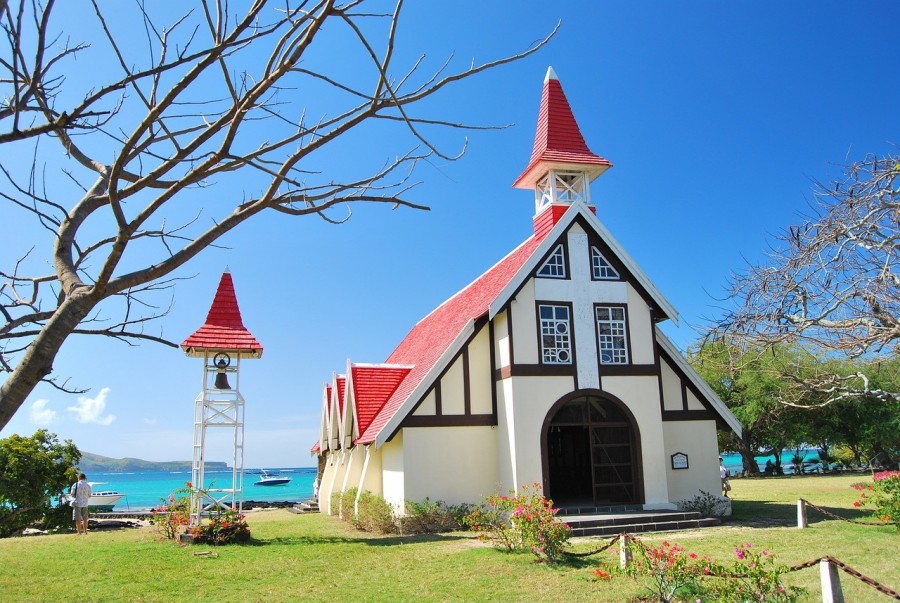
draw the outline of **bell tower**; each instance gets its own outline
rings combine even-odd
[[[240,392],[240,364],[242,359],[261,358],[263,348],[251,333],[244,327],[230,272],[226,269],[221,278],[205,323],[180,345],[188,357],[203,358],[201,390],[195,401],[192,467],[190,525],[199,525],[204,512],[214,507],[241,511],[243,502],[243,469],[244,399]],[[205,488],[206,439],[208,429],[224,430],[232,436],[233,443],[231,487]]]
[[[550,66],[545,77],[532,155],[528,166],[513,184],[515,188],[534,189],[535,199],[534,232],[537,237],[547,233],[572,204],[582,203],[591,208],[589,184],[612,165],[609,161],[591,152],[585,142],[554,70]]]

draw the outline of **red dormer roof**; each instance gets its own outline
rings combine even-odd
[[[373,442],[380,431],[400,408],[471,321],[487,315],[490,305],[516,274],[540,244],[541,238],[532,236],[526,241],[467,287],[449,299],[418,323],[399,345],[387,360],[387,364],[412,365],[412,368],[365,430],[360,430],[361,435],[357,443],[368,444]]]
[[[339,421],[343,418],[346,383],[346,376],[342,375],[337,375],[335,378],[335,382],[338,404],[337,408]]]
[[[205,323],[180,345],[188,356],[197,357],[213,351],[222,351],[238,353],[255,358],[261,357],[263,348],[253,335],[244,327],[234,288],[231,273],[226,271],[222,276]]]
[[[542,176],[552,169],[569,169],[588,172],[591,181],[612,165],[609,161],[592,153],[586,144],[556,75],[551,66],[548,70],[544,83],[532,155],[528,166],[512,186],[518,188],[531,189]]]
[[[394,365],[352,364],[350,368],[353,398],[359,433],[364,434],[373,420],[401,383],[414,367],[407,365]]]

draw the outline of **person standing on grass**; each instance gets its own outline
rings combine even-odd
[[[73,498],[73,517],[75,521],[76,533],[79,535],[86,535],[88,531],[88,508],[89,500],[92,494],[92,489],[84,473],[80,473],[78,481],[71,488],[70,493]]]
[[[728,479],[729,474],[727,469],[724,465],[724,461],[722,457],[719,457],[720,464],[719,468],[723,495],[724,497],[728,497],[728,492],[731,488]]]

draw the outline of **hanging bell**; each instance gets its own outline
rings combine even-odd
[[[217,372],[214,383],[214,387],[217,389],[232,389],[228,382],[226,373],[223,371]]]
[[[228,382],[225,369],[230,365],[230,357],[227,353],[221,352],[214,356],[213,363],[217,369],[214,385],[215,389],[232,389]]]

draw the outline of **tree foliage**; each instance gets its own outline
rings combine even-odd
[[[900,159],[897,155],[869,156],[846,167],[843,178],[829,184],[816,183],[811,215],[776,238],[769,260],[733,277],[730,295],[736,303],[715,325],[708,338],[724,338],[748,349],[767,350],[774,346],[800,346],[824,362],[801,377],[789,369],[783,375],[795,385],[787,390],[781,402],[802,405],[824,405],[837,401],[869,396],[900,402],[900,392],[883,389],[869,379],[870,372],[883,360],[897,357],[900,338]],[[859,360],[852,364],[828,363],[833,359]],[[834,371],[843,367],[862,370]]]
[[[754,457],[758,455],[776,453],[792,443],[794,434],[790,427],[796,423],[790,417],[798,410],[779,404],[778,400],[786,384],[780,376],[786,364],[798,365],[801,355],[784,348],[772,348],[769,353],[762,353],[758,350],[746,350],[734,344],[730,345],[720,339],[688,351],[688,360],[743,425],[742,435],[739,439],[731,430],[719,431],[720,448],[724,450],[735,450],[741,454],[744,471],[758,472]],[[748,355],[753,358],[752,363],[746,359]]]
[[[15,435],[0,440],[0,537],[6,537],[20,533],[27,527],[43,519],[50,519],[49,524],[45,522],[45,527],[58,527],[58,523],[51,520],[60,515],[54,512],[53,498],[57,499],[77,480],[76,467],[81,455],[70,439],[60,444],[55,434],[42,429],[30,437]]]
[[[434,140],[436,130],[482,128],[427,113],[430,99],[458,82],[533,53],[550,38],[538,41],[522,52],[454,70],[452,58],[430,69],[424,55],[412,56],[395,47],[403,2],[396,0],[393,13],[380,13],[385,4],[364,0],[256,0],[238,3],[198,0],[188,3],[129,3],[83,0],[73,9],[74,2],[0,1],[0,143],[4,157],[33,158],[29,168],[0,167],[0,201],[17,210],[43,233],[30,249],[15,250],[17,261],[0,269],[0,371],[8,374],[0,389],[0,428],[6,424],[38,382],[45,380],[69,392],[77,389],[52,375],[53,358],[70,335],[102,335],[130,342],[145,340],[174,344],[147,330],[147,322],[168,312],[156,297],[178,278],[176,270],[244,222],[263,213],[318,217],[338,223],[348,219],[350,204],[364,202],[425,209],[408,198],[415,165],[430,157],[454,160],[462,153],[444,151]],[[364,128],[378,128],[385,147],[375,154],[395,158],[369,166],[328,164],[321,159],[326,150],[345,149]],[[77,24],[58,14],[66,10],[79,10]],[[97,39],[76,42],[89,29]]]

